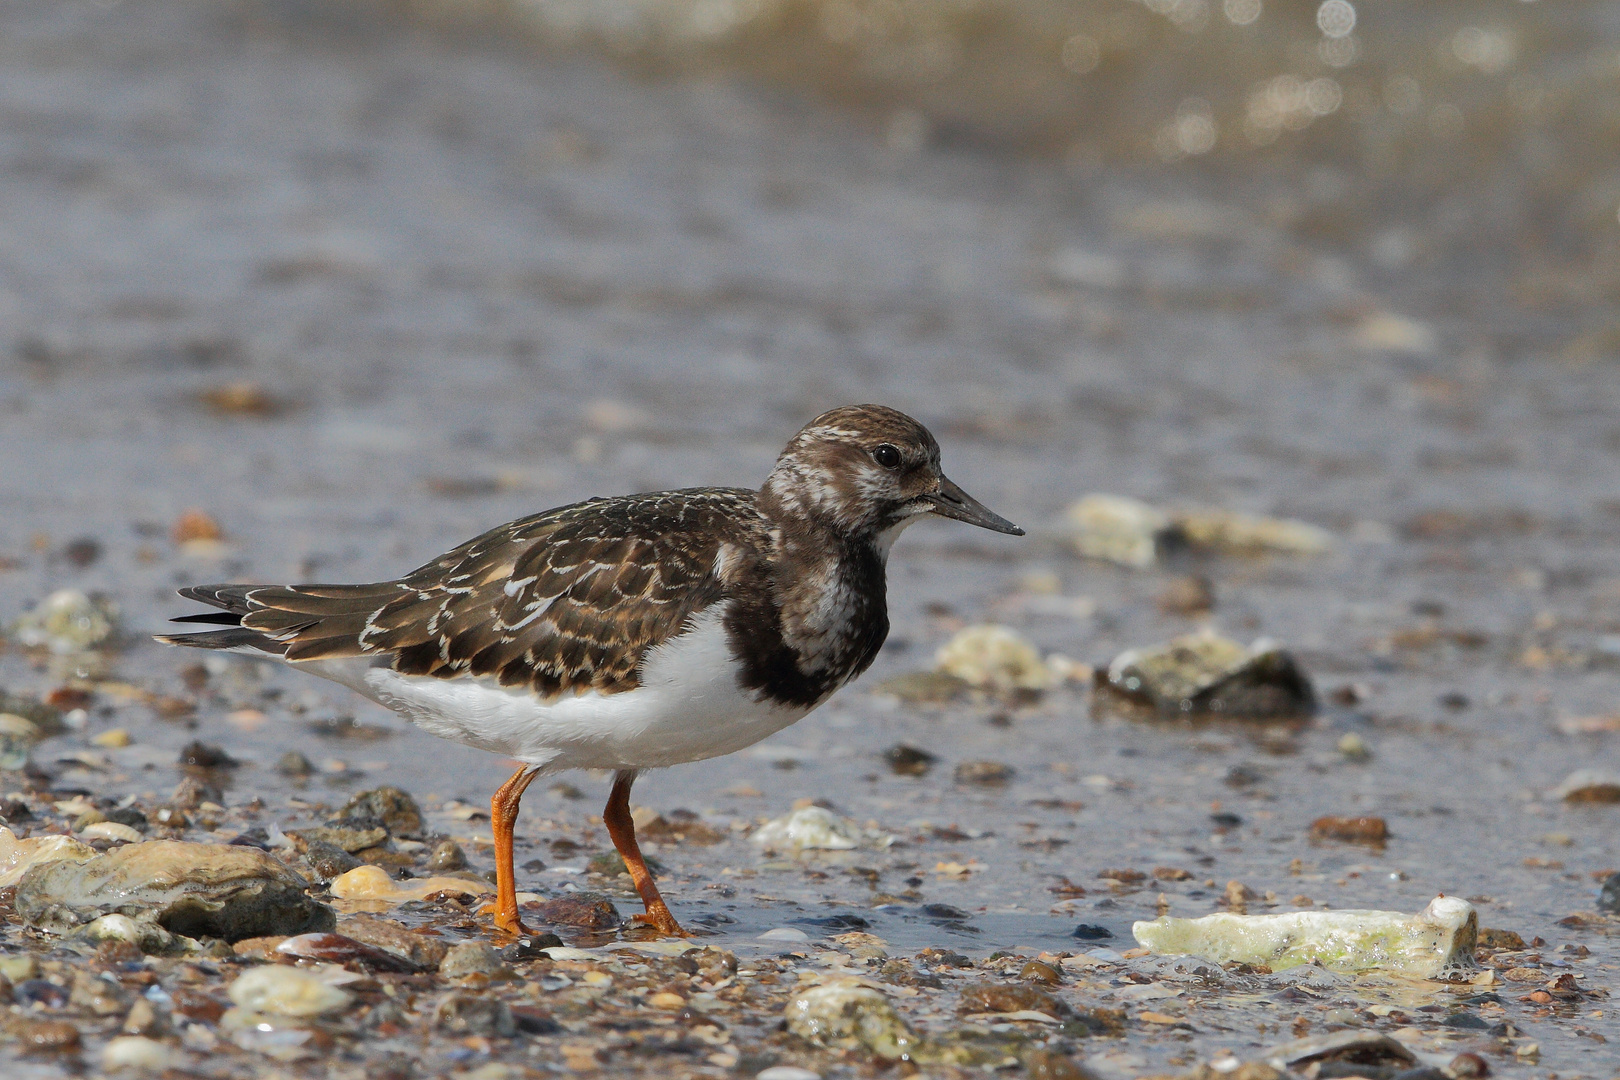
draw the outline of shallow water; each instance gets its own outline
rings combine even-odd
[[[210,580],[372,580],[398,573],[502,520],[588,495],[709,483],[755,484],[803,420],[836,403],[884,400],[931,424],[953,479],[1033,534],[1022,542],[941,523],[908,532],[891,562],[892,639],[870,674],[816,714],[750,752],[644,776],[634,800],[664,810],[690,808],[720,828],[784,814],[798,797],[820,798],[903,839],[890,850],[768,861],[746,839],[658,850],[678,917],[724,914],[718,941],[747,948],[766,929],[856,913],[899,950],[1122,947],[1162,893],[1179,916],[1210,912],[1228,881],[1333,906],[1417,910],[1439,891],[1476,898],[1484,924],[1544,938],[1586,986],[1611,987],[1620,957],[1608,930],[1557,924],[1593,907],[1597,873],[1620,866],[1614,806],[1568,806],[1548,794],[1576,767],[1616,765],[1616,730],[1567,733],[1570,721],[1614,712],[1620,566],[1612,541],[1620,499],[1620,394],[1590,307],[1510,308],[1464,264],[1373,257],[1387,220],[1324,237],[1217,174],[1069,164],[937,139],[911,143],[812,101],[716,75],[640,80],[586,53],[537,55],[529,43],[440,34],[367,11],[155,0],[138,6],[0,4],[0,313],[13,338],[0,368],[0,620],[64,585],[115,597],[130,635],[113,673],[143,689],[196,701],[191,718],[167,722],[127,695],[103,692],[83,731],[39,748],[59,787],[160,796],[175,785],[178,748],[199,736],[240,758],[226,802],[259,796],[281,824],[378,782],[480,806],[509,767],[418,733],[332,685],[232,660],[190,690],[182,671],[198,658],[143,640],[186,607],[173,588]],[[1091,663],[1198,625],[1154,606],[1173,572],[1209,575],[1223,631],[1288,643],[1323,690],[1360,688],[1296,734],[1093,719],[1082,687],[1055,691],[1035,706],[908,706],[873,691],[887,677],[920,668],[962,622],[1005,621],[1048,649]],[[1095,490],[1301,517],[1334,531],[1335,551],[1318,559],[1214,559],[1145,572],[1077,560],[1060,539],[1062,509]],[[548,842],[565,835],[601,851],[603,782],[572,776],[584,799],[532,790],[519,855],[550,864],[521,884],[553,892],[579,880]],[[1540,1072],[1607,1076],[1620,1029],[1606,1005],[1545,1017],[1516,1001],[1509,1016],[1542,1046]],[[1144,1069],[1277,1042],[1237,1009],[1175,1040],[1137,1031],[1125,1043]],[[1318,815],[1384,815],[1394,836],[1383,851],[1310,841]],[[43,693],[65,674],[15,647],[0,654],[0,687]],[[223,547],[177,548],[167,533],[185,507],[202,507],[224,527]],[[217,412],[198,394],[254,382],[274,404],[263,417]],[[135,737],[99,771],[58,762],[114,725]],[[902,740],[941,756],[926,778],[891,776],[878,755]],[[1186,868],[1193,878],[1114,894],[1101,871]],[[954,764],[998,760],[1018,770],[1002,790],[957,786]],[[372,740],[317,735],[308,725],[349,715],[392,733]],[[299,787],[272,768],[292,748],[326,770]],[[977,933],[937,925],[916,910],[929,902],[961,907]],[[1059,915],[1050,888],[1065,876],[1088,891]],[[1081,945],[1066,937],[1081,922],[1109,928],[1113,940]],[[82,536],[104,550],[82,570],[64,552]],[[1364,765],[1335,751],[1347,731],[1373,747]],[[470,842],[487,825],[434,819]]]

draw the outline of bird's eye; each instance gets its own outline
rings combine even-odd
[[[881,444],[873,449],[872,455],[877,464],[886,469],[894,470],[900,467],[902,460],[901,454],[897,447],[890,444]]]

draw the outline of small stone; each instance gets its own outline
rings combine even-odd
[[[1098,493],[1085,496],[1067,509],[1066,517],[1076,551],[1083,556],[1112,562],[1134,568],[1150,567],[1169,551],[1185,545],[1185,540],[1164,512],[1144,502],[1129,498]]]
[[[279,758],[275,767],[277,772],[289,777],[306,777],[314,774],[315,768],[306,756],[297,751],[288,751]]]
[[[750,837],[752,842],[767,851],[789,852],[803,850],[849,850],[864,846],[883,848],[893,843],[893,837],[880,832],[864,830],[858,823],[842,817],[823,807],[811,805],[799,807],[786,816],[772,820],[759,828]]]
[[[1024,964],[1019,973],[1019,978],[1028,982],[1037,983],[1042,985],[1053,986],[1061,984],[1063,980],[1060,971],[1051,965],[1039,960],[1030,960]]]
[[[1388,839],[1387,823],[1383,818],[1374,816],[1352,817],[1326,816],[1313,821],[1310,835],[1315,839],[1324,839],[1382,847]]]
[[[447,953],[449,946],[442,938],[409,930],[399,923],[369,915],[360,914],[344,917],[337,923],[337,932],[353,939],[387,951],[426,969],[437,969]]]
[[[303,845],[302,856],[317,880],[326,883],[364,864],[358,858],[339,847],[321,840],[309,839]]]
[[[465,869],[468,864],[464,851],[456,841],[447,839],[437,843],[432,850],[426,863],[426,868],[430,871],[449,871]]]
[[[516,1022],[509,1005],[500,999],[466,991],[453,991],[440,1000],[434,1010],[434,1025],[440,1030],[452,1035],[509,1037],[516,1033]]]
[[[12,628],[16,641],[25,647],[42,648],[59,655],[76,655],[95,648],[112,637],[117,625],[118,613],[115,605],[102,597],[93,597],[74,589],[64,589],[51,594],[17,620]],[[34,716],[27,719],[38,722]]]
[[[171,529],[171,539],[177,545],[185,545],[199,541],[218,542],[222,537],[222,530],[216,521],[202,509],[192,508],[184,511],[176,521]]]
[[[820,1074],[810,1070],[796,1066],[784,1065],[776,1065],[764,1069],[755,1074],[755,1080],[821,1080]]]
[[[189,826],[189,821],[185,814],[180,808],[173,806],[160,806],[153,809],[148,815],[148,825],[160,828],[178,830],[183,830]]]
[[[910,1057],[921,1041],[896,1011],[886,995],[879,990],[851,981],[839,980],[820,984],[798,992],[789,1002],[786,1011],[786,1024],[790,1032],[815,1044],[835,1048],[865,1048],[878,1057],[891,1061]]]
[[[420,835],[423,828],[422,814],[417,802],[407,793],[398,787],[386,786],[354,795],[339,813],[336,822],[351,828],[364,828],[374,825],[379,826],[395,837],[412,838]]]
[[[99,747],[110,749],[120,749],[132,745],[133,740],[129,732],[123,728],[114,728],[98,734],[91,739],[92,744]]]
[[[1491,1075],[1491,1070],[1487,1062],[1479,1054],[1469,1051],[1465,1051],[1456,1055],[1445,1068],[1445,1072],[1455,1080],[1481,1080]]]
[[[1491,928],[1480,928],[1475,944],[1479,947],[1495,950],[1520,951],[1527,947],[1521,935],[1514,931]]]
[[[1027,1011],[1040,1012],[1055,1018],[1064,1015],[1068,1010],[1065,1004],[1049,993],[1036,987],[1028,985],[981,983],[967,986],[962,991],[959,1011],[966,1013],[1003,1013]]]
[[[623,922],[616,908],[608,898],[600,894],[588,892],[577,892],[543,902],[540,906],[538,916],[540,920],[552,925],[569,926],[595,930],[606,930],[618,927]]]
[[[1213,586],[1208,579],[1200,575],[1185,575],[1172,578],[1156,598],[1156,605],[1164,614],[1187,616],[1207,613],[1214,607],[1215,599]]]
[[[494,950],[479,942],[464,942],[451,947],[439,965],[438,971],[441,976],[447,978],[459,978],[475,974],[493,975],[510,973]]]
[[[993,761],[967,761],[957,764],[954,773],[954,778],[957,783],[991,787],[1006,785],[1015,775],[1016,771],[1011,765]]]
[[[145,997],[138,997],[127,1013],[120,1029],[124,1033],[134,1035],[152,1035],[158,1033],[162,1026],[158,1016],[152,1004]]]
[[[1352,732],[1347,732],[1338,740],[1337,750],[1346,760],[1359,763],[1370,760],[1372,754],[1370,748],[1364,739],[1359,734]]]
[[[268,965],[249,970],[233,982],[226,991],[232,1002],[247,1012],[297,1018],[312,1017],[340,1012],[352,1005],[353,997],[348,992],[325,983],[313,975],[297,968],[278,965]]]
[[[382,900],[394,904],[424,900],[438,892],[462,896],[475,896],[494,892],[493,887],[485,881],[456,876],[435,876],[395,882],[381,866],[365,864],[340,875],[330,882],[328,888],[334,897],[347,900]]]
[[[220,747],[197,740],[186,745],[182,750],[178,760],[179,765],[206,770],[236,768],[240,763]]]
[[[76,1051],[81,1045],[80,1031],[71,1022],[23,1018],[13,1021],[9,1026],[9,1032],[25,1052],[46,1053],[58,1053]]]
[[[1071,936],[1079,940],[1092,941],[1112,939],[1114,935],[1108,928],[1099,924],[1079,924],[1073,932]]]
[[[954,675],[937,671],[908,672],[888,679],[874,687],[876,692],[890,695],[910,704],[943,704],[966,694],[970,685]]]
[[[1571,774],[1554,793],[1564,801],[1577,804],[1611,804],[1620,803],[1620,774],[1596,769],[1580,769]]]
[[[188,811],[198,811],[204,803],[218,803],[223,796],[220,788],[215,784],[197,775],[187,775],[177,784],[171,795],[171,803],[178,808]]]
[[[281,939],[273,947],[273,953],[299,958],[355,966],[365,970],[410,973],[422,970],[422,966],[392,952],[338,933],[311,933]],[[242,943],[238,943],[237,954],[243,956]],[[257,940],[276,941],[272,938]]]
[[[763,932],[758,936],[758,940],[768,941],[791,942],[795,943],[809,941],[809,935],[803,930],[793,927],[778,927]]]
[[[653,1008],[665,1010],[675,1010],[685,1007],[686,999],[679,994],[666,991],[652,994],[647,1000],[647,1004]]]
[[[1315,692],[1308,678],[1289,653],[1264,638],[1247,647],[1206,630],[1156,645],[1124,651],[1094,676],[1093,710],[1103,716],[1117,710],[1132,718],[1218,717],[1255,720],[1276,720],[1310,716],[1315,712]]]
[[[901,743],[893,746],[884,752],[883,756],[893,774],[908,776],[920,776],[926,774],[938,760],[935,755],[907,744]]]
[[[316,842],[328,845],[351,854],[381,845],[388,840],[388,831],[380,827],[361,829],[330,827],[316,827],[287,831],[286,835],[298,846],[304,846]]]
[[[37,958],[30,954],[20,955],[0,955],[0,978],[5,978],[11,985],[39,977],[40,967]]]
[[[545,949],[560,947],[565,944],[558,935],[551,933],[524,936],[500,951],[500,958],[508,963],[523,963],[541,959],[548,959]]]
[[[1032,644],[1010,628],[993,624],[982,624],[963,628],[936,652],[936,670],[962,680],[971,687],[999,694],[1038,693],[1054,686],[1058,680]]]
[[[114,1072],[123,1069],[154,1072],[161,1072],[167,1069],[179,1067],[182,1063],[180,1056],[165,1043],[138,1035],[124,1035],[110,1040],[103,1049],[102,1066],[105,1071]]]
[[[1024,1062],[1026,1077],[1030,1080],[1097,1080],[1095,1074],[1071,1058],[1056,1050],[1038,1049],[1030,1052]]]
[[[1606,879],[1600,891],[1596,904],[1597,910],[1620,915],[1620,872],[1616,872]]]

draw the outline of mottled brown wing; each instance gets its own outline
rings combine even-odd
[[[390,653],[397,671],[441,677],[490,676],[507,686],[527,686],[545,696],[590,689],[613,693],[638,686],[638,667],[647,650],[687,627],[692,616],[727,595],[721,568],[736,562],[728,553],[754,549],[758,527],[752,492],[729,489],[696,490],[596,500],[557,509],[494,529],[397,581],[359,586],[310,585],[251,589],[242,626],[285,643],[288,661]]]

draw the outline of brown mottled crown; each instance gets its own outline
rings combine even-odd
[[[906,519],[933,508],[925,498],[941,484],[939,443],[920,422],[893,408],[871,404],[830,409],[810,422],[787,444],[761,491],[760,509],[783,524],[796,521],[821,525],[842,533],[876,535]],[[886,465],[878,460],[879,447],[891,447],[898,452],[898,465]]]

